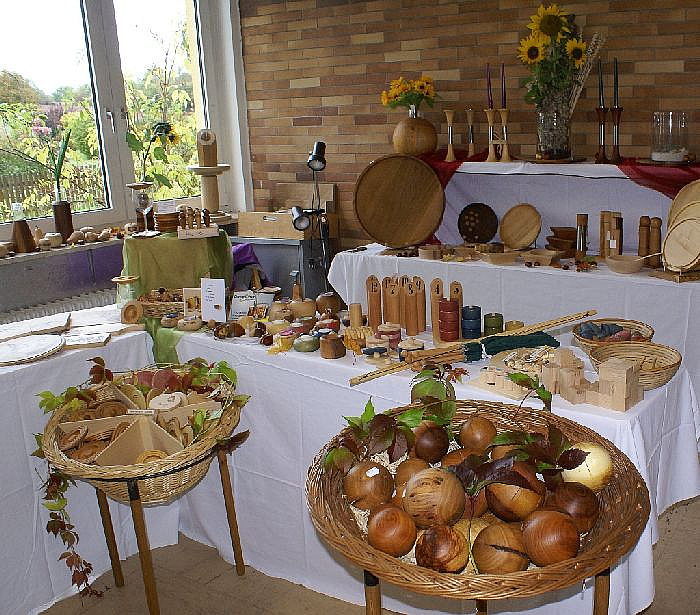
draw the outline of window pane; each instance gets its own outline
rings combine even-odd
[[[62,139],[70,133],[59,183],[60,197],[71,202],[72,211],[88,211],[107,207],[104,190],[83,26],[79,2],[47,2],[43,0],[24,0],[3,4],[3,33],[0,37],[0,223],[11,220],[10,202],[23,202],[26,217],[43,217],[51,214],[51,204],[56,194],[55,170]]]
[[[153,198],[158,199],[175,198],[200,194],[200,181],[186,166],[197,162],[196,143],[197,119],[196,106],[201,113],[201,97],[199,93],[198,58],[193,19],[193,0],[115,0],[114,4],[129,123],[128,143],[133,155],[135,176],[138,181],[154,181]]]

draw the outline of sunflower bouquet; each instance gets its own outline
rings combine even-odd
[[[391,81],[389,91],[381,91],[381,101],[382,105],[392,108],[401,107],[418,110],[424,100],[431,108],[434,104],[435,100],[438,96],[435,90],[433,79],[429,76],[423,75],[418,79],[412,80],[408,80],[402,77]]]

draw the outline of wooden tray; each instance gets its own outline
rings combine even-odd
[[[458,229],[460,234],[466,243],[489,243],[494,237],[498,229],[498,220],[497,216],[491,207],[483,203],[471,203],[463,208],[458,217]]]
[[[436,174],[430,166],[417,158],[399,154],[394,154],[373,161],[362,173],[356,183],[354,194],[354,210],[362,227],[368,235],[381,244],[393,248],[399,248],[424,242],[439,227],[444,211],[444,191]]]
[[[682,208],[690,202],[700,200],[700,180],[695,180],[684,186],[676,195],[671,204],[667,218],[667,228],[669,228],[675,223],[677,215]]]
[[[502,242],[507,246],[513,249],[519,249],[528,247],[536,240],[540,232],[541,226],[541,217],[536,208],[530,204],[526,203],[521,203],[508,210],[501,220],[500,229],[500,237]]]
[[[59,351],[65,343],[61,335],[29,335],[22,337],[4,341],[0,343],[0,366],[4,366],[32,362],[51,355]]]

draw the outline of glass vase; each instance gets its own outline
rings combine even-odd
[[[568,96],[544,100],[537,108],[537,149],[536,158],[544,160],[559,160],[571,158],[571,140],[570,119],[571,113]]]
[[[141,232],[145,230],[154,230],[154,224],[153,203],[148,191],[154,183],[144,181],[134,183],[126,184],[126,186],[132,190],[132,203],[136,216],[137,228],[137,232]]]

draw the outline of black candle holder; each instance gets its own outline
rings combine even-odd
[[[612,135],[613,137],[612,150],[610,162],[614,164],[618,164],[623,161],[619,151],[619,130],[621,115],[624,107],[614,106],[610,109],[613,126],[613,131]]]
[[[605,132],[606,116],[608,111],[608,107],[597,107],[596,110],[599,126],[599,141],[598,150],[595,155],[595,163],[600,164],[608,163],[605,151]]]

